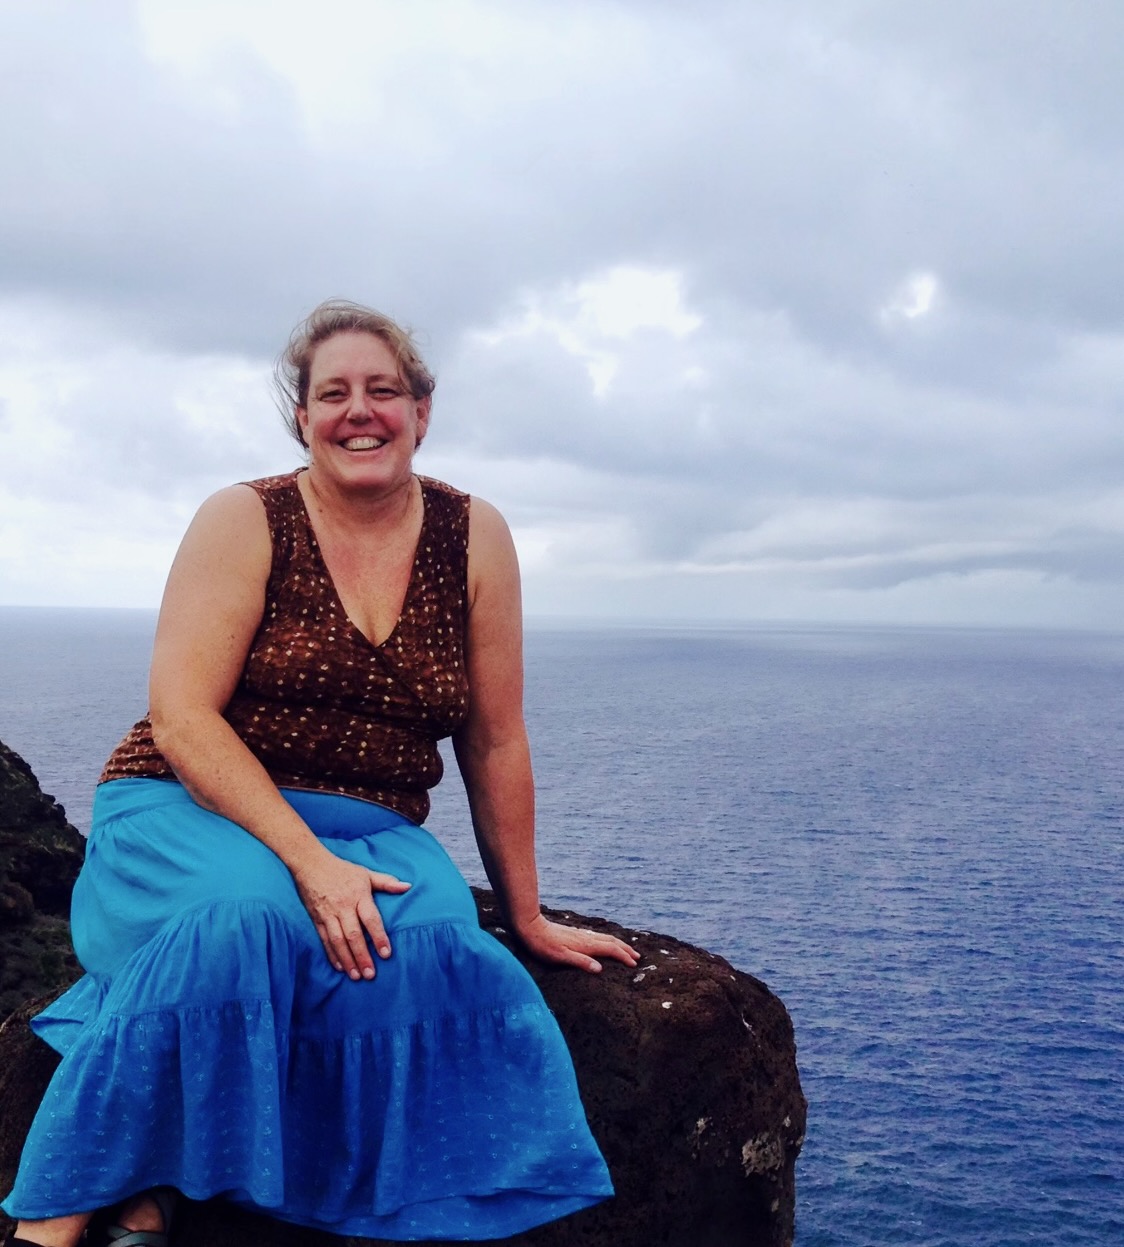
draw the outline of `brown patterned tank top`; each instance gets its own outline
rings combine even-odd
[[[272,542],[272,561],[262,621],[251,645],[241,680],[223,714],[279,786],[344,794],[379,803],[420,824],[430,812],[428,790],[439,782],[443,768],[436,741],[450,735],[462,722],[469,706],[465,648],[469,496],[440,482],[420,476],[424,506],[422,526],[402,613],[388,639],[374,646],[348,618],[323,559],[294,473],[248,482],[264,503]],[[175,778],[153,741],[148,716],[133,727],[111,756],[98,782],[127,778]]]

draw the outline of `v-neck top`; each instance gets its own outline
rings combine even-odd
[[[384,642],[374,645],[349,619],[325,564],[294,473],[248,482],[265,506],[272,546],[272,560],[262,620],[249,651],[241,679],[223,715],[279,786],[349,795],[383,805],[420,824],[430,808],[429,793],[444,771],[436,742],[454,732],[467,714],[469,693],[465,659],[469,496],[441,482],[419,476],[425,510],[407,591],[397,623]],[[147,716],[135,725],[111,756],[98,782],[127,778],[174,778],[174,772],[155,746]]]

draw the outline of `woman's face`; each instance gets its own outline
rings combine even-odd
[[[392,489],[411,477],[413,455],[428,429],[430,399],[415,400],[399,371],[394,353],[382,339],[363,331],[347,331],[335,335],[317,346],[311,360],[307,405],[297,409],[297,421],[309,449],[310,465],[319,474],[325,474],[345,488]]]

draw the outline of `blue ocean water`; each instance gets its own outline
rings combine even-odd
[[[528,710],[539,788],[540,862],[545,900],[702,943],[767,981],[793,1013],[810,1118],[798,1172],[798,1247],[1017,1247],[1040,1243],[1117,1247],[1124,1233],[1124,635],[908,629],[531,629],[528,636]],[[142,709],[152,616],[143,613],[0,610],[0,739],[20,751],[81,828],[88,826],[90,789],[107,752]],[[439,791],[431,822],[471,879],[480,881],[460,786],[453,773]]]

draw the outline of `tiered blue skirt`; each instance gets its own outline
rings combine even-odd
[[[331,967],[285,866],[270,850],[230,821],[200,808],[178,783],[119,779],[98,788],[87,858],[73,896],[74,947],[88,974],[32,1023],[38,1034],[64,1055],[26,1142],[16,1185],[2,1207],[12,1216],[34,1219],[105,1207],[139,1190],[167,1183],[196,1200],[220,1195],[275,1217],[340,1234],[401,1240],[472,1240],[507,1236],[598,1202],[613,1193],[606,1167],[587,1126],[568,1053],[553,1017],[526,971],[496,940],[479,929],[472,893],[432,834],[382,807],[345,797],[288,790],[284,795],[333,853],[413,883],[408,893],[376,897],[394,952],[372,981],[353,981]]]

